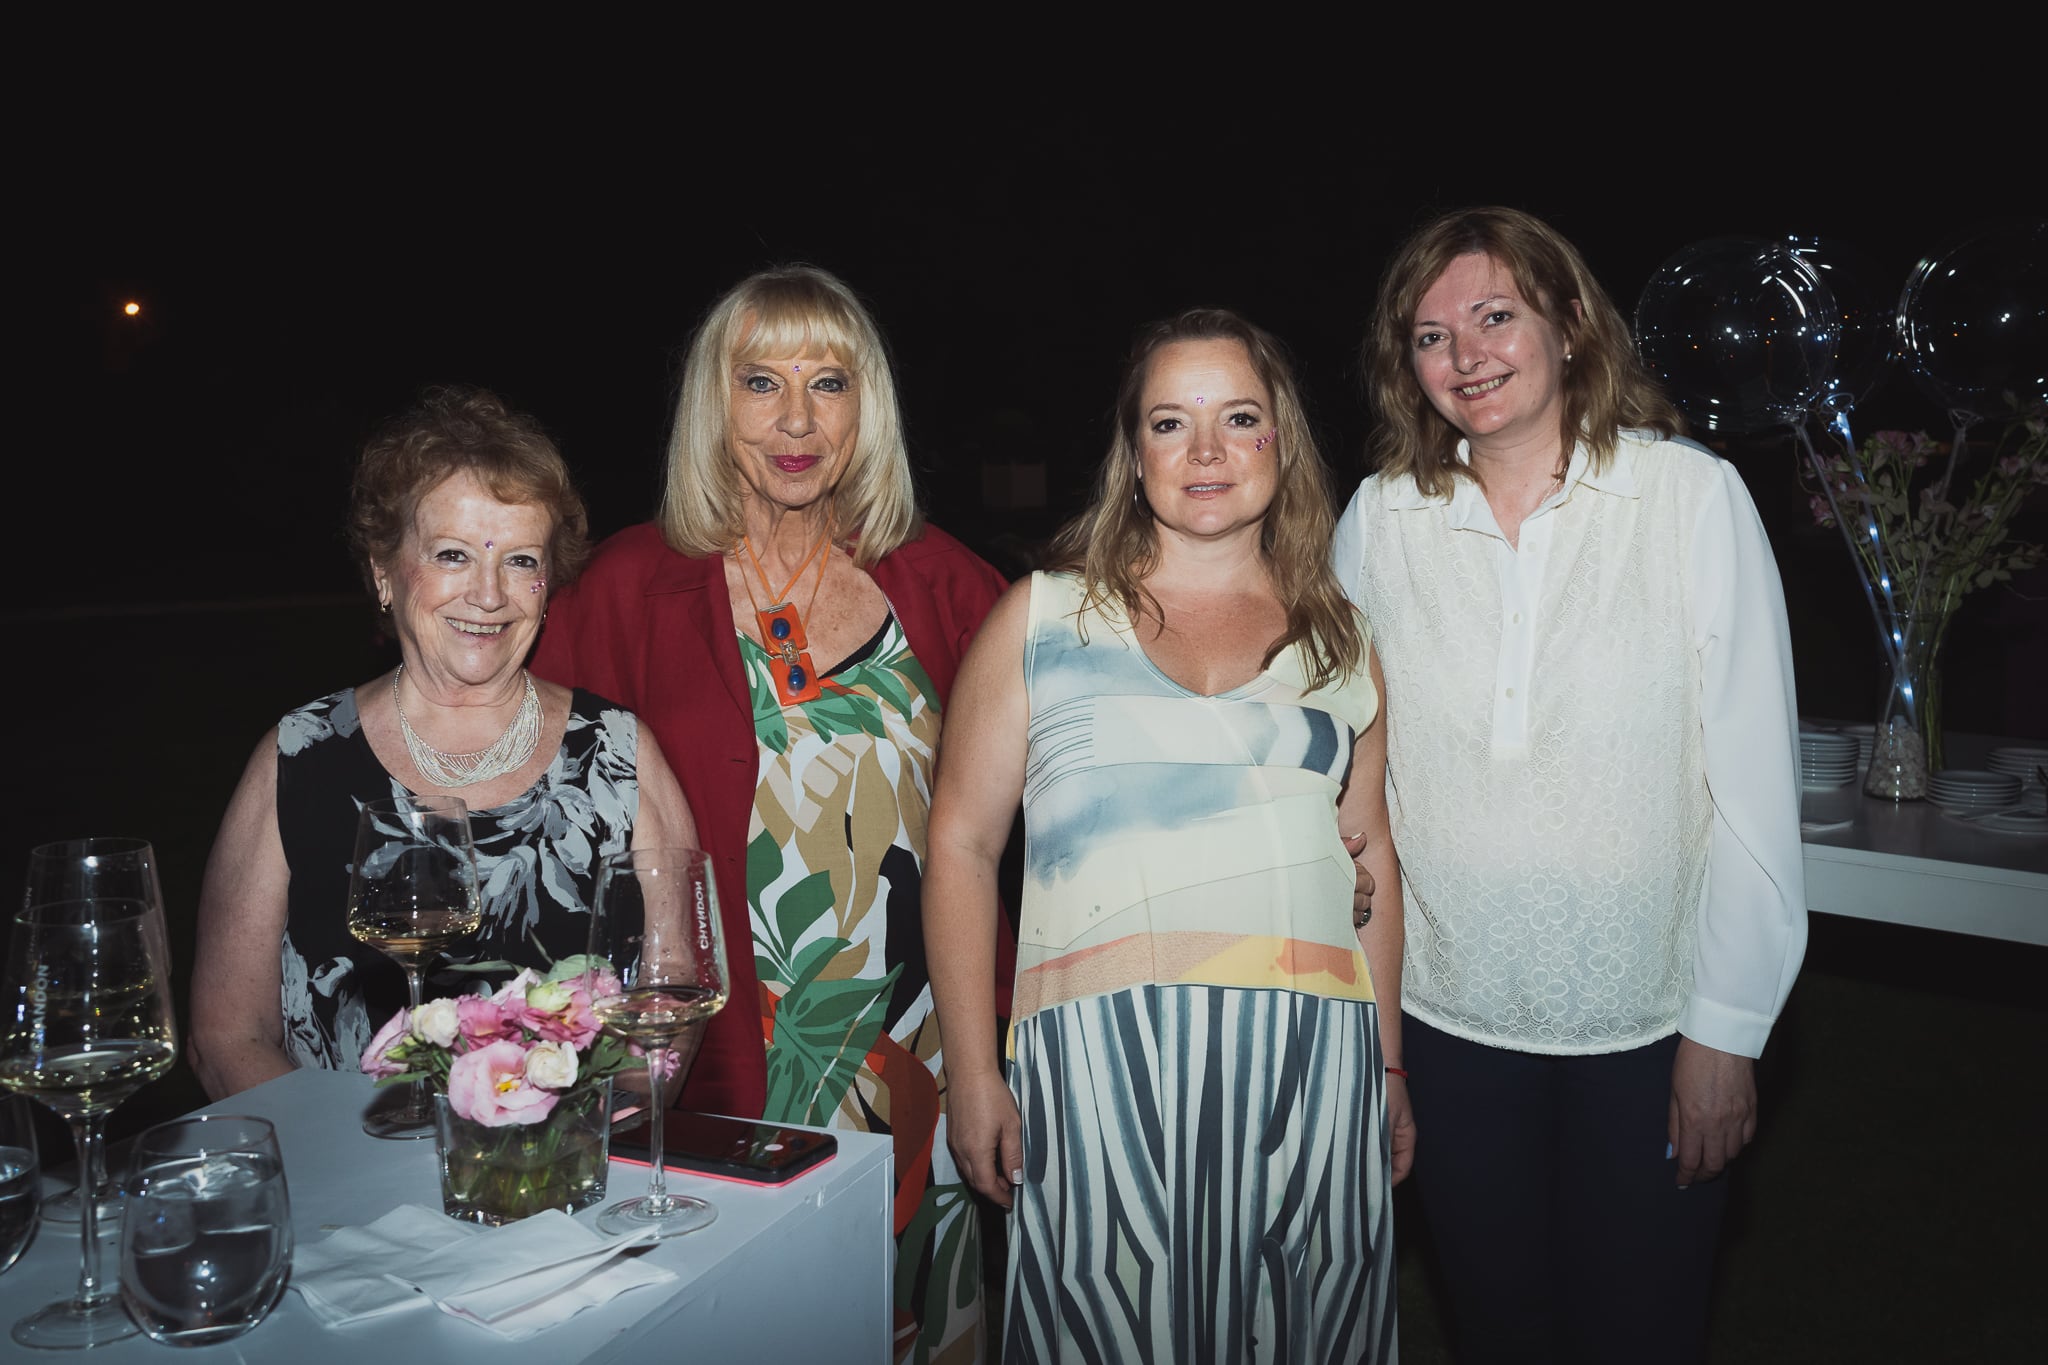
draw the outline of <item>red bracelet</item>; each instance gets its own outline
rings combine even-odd
[[[1409,1075],[1408,1071],[1404,1068],[1392,1066],[1386,1066],[1385,1070],[1387,1074],[1401,1077],[1402,1079],[1407,1080]]]

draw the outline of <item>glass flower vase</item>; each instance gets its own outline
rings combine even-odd
[[[1925,798],[1929,774],[1940,769],[1943,761],[1940,696],[1937,650],[1945,620],[1900,611],[1889,621],[1886,642],[1892,675],[1874,731],[1872,752],[1863,789],[1870,795],[1900,801]]]
[[[444,1210],[452,1218],[493,1226],[516,1221],[551,1208],[574,1213],[604,1200],[608,1167],[610,1087],[608,1082],[564,1097],[543,1121],[525,1125],[487,1126],[458,1116],[445,1094],[436,1096],[436,1130]]]

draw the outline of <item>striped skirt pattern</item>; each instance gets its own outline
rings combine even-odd
[[[1381,1054],[1374,1005],[1277,990],[1148,985],[1070,1002],[1032,1015],[1016,1027],[1011,1082],[1023,1120],[1024,1174],[1012,1218],[1003,1355],[1006,1362],[1192,1363],[1396,1361],[1392,1210]]]

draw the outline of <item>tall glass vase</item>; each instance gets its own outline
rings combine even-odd
[[[1925,798],[1929,773],[1943,767],[1940,692],[1937,653],[1946,622],[1945,615],[1901,611],[1893,613],[1886,623],[1885,651],[1893,669],[1889,687],[1876,725],[1865,787],[1867,794],[1899,801]]]

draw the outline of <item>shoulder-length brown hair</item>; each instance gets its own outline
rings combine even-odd
[[[724,554],[737,546],[744,531],[743,510],[748,491],[730,442],[730,399],[734,365],[762,358],[830,352],[851,371],[859,407],[857,436],[844,473],[832,494],[835,539],[863,569],[917,535],[923,524],[904,440],[892,369],[880,331],[851,288],[827,271],[802,265],[765,270],[743,280],[713,305],[696,332],[685,364],[668,452],[665,489],[657,519],[669,546],[682,554],[707,557]]]
[[[1272,399],[1277,437],[1276,491],[1261,525],[1261,543],[1270,576],[1287,615],[1287,631],[1267,650],[1265,666],[1291,645],[1303,646],[1313,689],[1365,668],[1365,642],[1356,611],[1345,598],[1328,561],[1335,520],[1329,476],[1316,445],[1283,347],[1277,339],[1232,311],[1199,307],[1143,328],[1135,339],[1117,396],[1111,447],[1099,470],[1092,504],[1058,533],[1050,557],[1055,566],[1082,575],[1085,611],[1114,601],[1133,623],[1147,611],[1163,619],[1163,611],[1142,585],[1157,560],[1156,527],[1139,475],[1143,393],[1152,359],[1165,347],[1182,342],[1225,340],[1239,342]]]
[[[1507,269],[1525,303],[1561,330],[1569,360],[1563,371],[1560,472],[1579,441],[1586,443],[1594,470],[1607,467],[1621,429],[1647,429],[1666,437],[1682,433],[1681,417],[1639,362],[1624,320],[1571,243],[1542,220],[1510,207],[1481,207],[1446,213],[1410,236],[1385,269],[1362,355],[1369,395],[1379,426],[1372,446],[1376,468],[1391,476],[1410,475],[1424,495],[1448,496],[1457,477],[1472,475],[1456,454],[1460,433],[1433,407],[1414,374],[1411,330],[1423,296],[1457,257],[1484,253]]]

